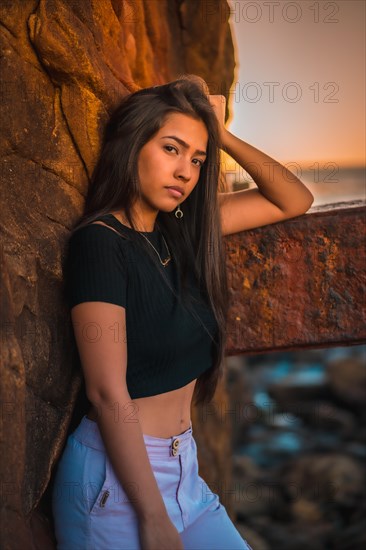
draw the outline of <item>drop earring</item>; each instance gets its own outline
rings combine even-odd
[[[183,217],[184,213],[183,215],[182,209],[181,211],[179,204],[175,212],[175,217],[179,219]]]

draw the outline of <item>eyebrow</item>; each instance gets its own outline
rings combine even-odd
[[[167,138],[173,139],[176,141],[182,146],[186,149],[190,148],[189,147],[189,145],[184,141],[180,138],[176,137],[178,136],[168,135],[170,136],[162,136],[162,138],[160,139]],[[196,154],[207,157],[207,153],[205,151],[197,150],[196,150],[194,154]]]

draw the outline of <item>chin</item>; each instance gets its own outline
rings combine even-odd
[[[168,213],[173,213],[176,209],[178,207],[178,203],[172,206],[171,205],[167,206],[163,206],[163,205],[158,208],[158,211],[160,211]]]

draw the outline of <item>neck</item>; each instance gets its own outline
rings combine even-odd
[[[140,215],[142,214],[137,214],[133,213],[132,218],[136,226],[136,230],[140,232],[150,232],[155,230],[157,228],[155,227],[156,221],[157,213],[153,215],[145,216]],[[123,212],[118,211],[111,213],[124,224],[128,226],[130,225],[128,222],[126,217]]]

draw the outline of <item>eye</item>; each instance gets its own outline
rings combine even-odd
[[[193,159],[193,162],[197,164],[195,165],[200,168],[204,163],[205,162],[199,159]]]
[[[178,151],[176,147],[169,145],[165,145],[164,148],[166,150],[169,152],[170,152],[174,151],[178,153]]]

